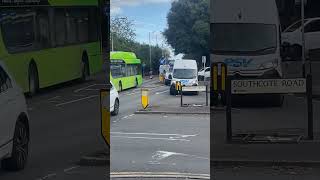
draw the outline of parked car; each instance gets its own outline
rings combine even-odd
[[[320,17],[316,17],[318,18],[313,18],[305,19],[304,23],[305,33],[305,50],[307,57],[309,54],[310,50],[315,50],[320,49]],[[302,46],[302,25],[301,20],[299,20],[291,25],[286,29],[283,31],[282,36],[282,41],[283,45],[285,43],[291,46],[293,50],[292,52],[296,54],[293,54],[294,58],[295,57],[301,58]]]
[[[115,116],[118,115],[120,106],[119,95],[117,89],[115,88],[113,83],[111,82],[110,81],[111,86],[110,93],[110,109],[111,115]]]
[[[198,73],[198,78],[200,81],[204,81],[209,79],[210,77],[210,67],[205,67],[207,68],[202,68]]]
[[[1,167],[7,170],[19,170],[23,169],[26,165],[28,157],[29,141],[30,138],[29,121],[26,102],[22,89],[18,86],[12,77],[8,72],[4,64],[0,60],[0,155]]]

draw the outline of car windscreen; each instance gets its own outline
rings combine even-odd
[[[277,29],[276,25],[266,24],[244,23],[211,23],[212,29],[212,49],[213,53],[217,53],[222,54],[226,53],[249,54],[263,54],[275,52],[277,45]]]
[[[197,70],[195,69],[174,69],[173,72],[173,78],[180,79],[195,79],[197,76]]]
[[[301,27],[301,20],[298,21],[288,27],[284,32],[292,32],[296,30]],[[303,21],[306,23],[307,21],[308,20]]]

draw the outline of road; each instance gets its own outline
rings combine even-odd
[[[74,82],[64,84],[50,89],[44,90],[38,95],[32,98],[28,98],[27,101],[30,118],[31,141],[30,144],[30,156],[28,164],[25,170],[18,172],[7,172],[0,170],[0,180],[25,180],[56,179],[80,179],[79,177],[86,179],[89,177],[93,179],[105,179],[107,168],[103,167],[88,168],[79,166],[78,163],[81,157],[98,151],[104,150],[105,146],[101,138],[100,131],[99,89],[105,86],[104,76],[101,74],[89,81],[84,83]],[[72,177],[67,175],[73,174]]]
[[[209,115],[188,115],[178,114],[174,115],[156,114],[134,114],[136,110],[141,109],[140,95],[141,95],[140,89],[133,89],[120,93],[120,111],[119,115],[111,118],[111,170],[114,174],[121,173],[131,174],[138,171],[141,175],[149,172],[158,173],[164,173],[168,172],[175,173],[209,174],[210,170],[209,165],[209,135],[210,131],[209,126]],[[142,87],[147,87],[150,91],[150,106],[157,107],[169,107],[173,106],[180,107],[180,97],[169,96],[169,87],[160,84],[155,80],[146,80]],[[185,103],[200,102],[205,103],[205,95],[201,94],[198,96],[186,96]]]

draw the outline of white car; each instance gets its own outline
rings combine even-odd
[[[305,31],[305,51],[308,56],[309,51],[312,50],[320,49],[320,17],[316,17],[318,18],[313,18],[305,19],[304,25]],[[282,36],[282,43],[287,43],[292,46],[296,48],[300,48],[296,55],[301,57],[302,37],[302,31],[301,20],[299,20],[291,25],[286,29],[283,31]]]
[[[198,79],[201,80],[208,80],[210,77],[210,67],[206,67],[205,69],[201,69],[198,73]]]
[[[118,91],[117,91],[112,82],[110,82],[111,86],[110,93],[110,109],[111,115],[116,116],[119,112],[120,104]]]
[[[29,141],[30,138],[29,133],[29,121],[26,102],[22,91],[20,87],[18,87],[13,78],[10,76],[3,63],[0,60],[0,159],[2,168],[9,170],[20,170],[24,168],[27,162],[28,157]]]

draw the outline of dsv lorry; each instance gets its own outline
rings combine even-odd
[[[275,0],[211,0],[212,10],[210,20],[211,37],[213,42],[211,48],[211,62],[223,62],[227,64],[228,68],[228,76],[239,79],[278,78],[282,77],[280,50],[281,42],[280,43],[281,29],[277,6]],[[273,105],[281,106],[283,101],[283,95],[260,95],[257,97],[263,100],[271,100]]]

